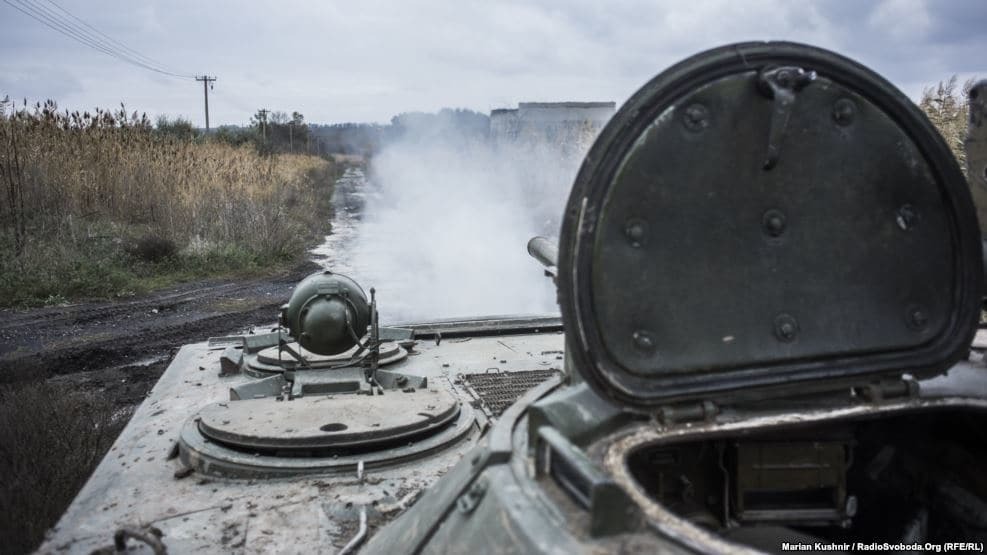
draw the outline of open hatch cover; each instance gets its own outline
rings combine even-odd
[[[948,147],[918,108],[892,85],[857,63],[821,49],[790,43],[746,43],[710,50],[674,66],[650,81],[617,112],[588,153],[567,204],[560,241],[559,288],[567,342],[575,367],[600,394],[640,410],[687,399],[789,395],[875,380],[887,374],[939,374],[964,355],[978,323],[982,265],[977,220],[965,179]]]

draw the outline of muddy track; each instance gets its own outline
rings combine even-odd
[[[0,384],[31,380],[47,379],[110,391],[119,403],[135,402],[152,386],[177,348],[186,343],[202,341],[212,336],[234,333],[256,326],[273,325],[278,307],[286,301],[295,283],[318,267],[307,263],[275,277],[233,281],[212,280],[192,283],[124,301],[84,303],[25,311],[0,310]]]

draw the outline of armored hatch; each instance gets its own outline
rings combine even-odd
[[[336,355],[349,350],[371,322],[371,308],[366,296],[358,284],[352,278],[326,270],[307,277],[296,286],[289,301],[282,309],[281,320],[301,346],[318,355]]]
[[[381,366],[405,360],[415,343],[412,329],[379,326],[375,289],[371,288],[369,301],[360,286],[349,277],[326,270],[309,275],[296,286],[288,303],[281,308],[279,327],[266,334],[215,339],[216,345],[227,346],[221,358],[221,377],[243,374],[246,379],[229,384],[229,400],[205,405],[182,427],[178,452],[185,464],[206,474],[234,478],[258,478],[344,472],[354,468],[391,466],[428,456],[463,442],[474,431],[475,410],[448,389],[429,387],[429,379],[419,368],[407,367],[402,371]]]
[[[965,354],[977,324],[982,271],[977,219],[962,172],[938,133],[913,103],[878,75],[850,60],[818,48],[788,43],[748,43],[707,51],[670,68],[645,85],[617,112],[588,153],[568,200],[560,237],[559,292],[568,349],[575,368],[598,393],[639,410],[695,398],[743,398],[795,394],[877,380],[889,374],[923,376],[940,373]]]

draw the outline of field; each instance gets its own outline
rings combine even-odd
[[[336,166],[321,157],[286,154],[262,155],[249,144],[237,147],[226,143],[159,133],[145,117],[123,112],[65,113],[48,103],[0,119],[0,261],[0,307],[50,305],[81,298],[123,298],[181,281],[213,275],[254,275],[299,259],[314,239],[327,231],[331,190]]]

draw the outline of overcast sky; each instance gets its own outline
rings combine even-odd
[[[219,77],[210,96],[211,124],[244,123],[257,108],[302,112],[309,122],[388,121],[395,113],[461,107],[482,111],[515,105],[518,101],[611,100],[621,103],[657,72],[684,57],[721,44],[745,40],[784,39],[818,45],[857,59],[887,77],[915,99],[923,87],[953,75],[987,77],[987,1],[891,0],[843,0],[813,3],[781,0],[546,0],[519,2],[326,0],[264,2],[187,0],[168,2],[125,0],[54,0],[57,4],[123,44],[184,74],[207,74]],[[166,76],[129,65],[73,41],[16,10],[10,3],[30,3],[61,14],[48,0],[4,0],[0,2],[0,94],[31,101],[52,98],[68,109],[125,105],[150,114],[184,115],[203,125],[202,85],[192,80]]]

